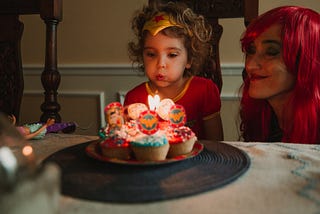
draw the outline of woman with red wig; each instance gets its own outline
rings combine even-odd
[[[240,110],[241,126],[240,124],[241,137],[246,141],[283,142],[293,143],[316,144],[320,144],[320,14],[310,9],[296,6],[283,6],[271,10],[261,15],[249,25],[241,39],[242,49],[246,56],[245,63],[244,82],[242,86],[242,93]]]

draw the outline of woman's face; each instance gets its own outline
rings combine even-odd
[[[191,68],[187,58],[188,54],[183,42],[183,39],[179,38],[169,37],[160,32],[154,36],[149,33],[147,33],[144,46],[143,54],[143,58],[145,70],[146,74],[150,81],[158,87],[167,87],[180,81],[182,81],[185,68]]]
[[[249,90],[249,96],[258,99],[266,99],[270,102],[274,100],[283,100],[293,89],[295,82],[295,78],[293,74],[289,73],[283,60],[282,53],[281,30],[281,26],[277,24],[273,25],[256,38],[246,51],[246,56],[245,67],[250,81]]]

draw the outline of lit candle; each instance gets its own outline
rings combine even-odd
[[[149,109],[151,110],[155,110],[159,107],[160,103],[160,99],[159,95],[156,94],[154,97],[150,95],[148,95],[148,99]]]

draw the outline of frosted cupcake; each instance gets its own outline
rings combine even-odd
[[[168,128],[166,133],[169,144],[170,144],[170,148],[168,152],[168,158],[171,158],[177,156],[186,154],[191,152],[193,148],[195,141],[196,143],[197,138],[194,132],[188,127],[184,126],[184,125],[186,121],[186,115],[184,107],[180,105],[174,105],[170,108],[168,116],[169,122],[171,127],[169,129]]]
[[[191,152],[196,141],[197,141],[197,137],[194,133],[189,127],[183,126],[184,127],[173,128],[168,131],[167,132],[167,138],[170,145],[170,148],[168,152],[168,158],[177,157],[175,156],[183,155],[187,154]]]
[[[114,158],[123,160],[127,160],[131,159],[132,155],[132,153],[129,142],[126,139],[117,137],[110,137],[100,143],[100,147],[101,149],[102,155],[107,157],[110,158]]]
[[[131,139],[131,147],[136,159],[142,161],[156,161],[165,160],[169,149],[168,141],[164,132],[159,131],[159,126],[157,112],[148,110],[141,113],[138,119],[138,127],[142,134],[135,138]]]
[[[165,134],[160,132],[155,134],[149,135],[143,135],[131,142],[131,147],[133,151],[135,158],[140,161],[158,161],[165,160],[168,153],[169,148],[169,144]]]
[[[99,135],[103,140],[100,144],[101,151],[102,155],[111,158],[115,158],[119,159],[126,160],[130,159],[132,151],[131,151],[129,142],[127,139],[127,135],[124,124],[123,107],[119,102],[115,102],[108,104],[105,108],[105,115],[107,126],[99,131]]]

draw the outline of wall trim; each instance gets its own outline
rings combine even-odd
[[[221,100],[224,101],[236,101],[240,100],[239,96],[238,94],[228,93],[221,93]]]
[[[65,76],[126,76],[132,76],[143,75],[136,70],[129,64],[67,64],[63,65],[59,65],[58,69],[62,77]],[[242,76],[243,64],[237,63],[226,63],[221,65],[222,71],[222,76],[237,76],[235,77]],[[24,67],[24,76],[40,76],[42,72],[43,68],[40,64],[30,64],[25,66]],[[238,100],[238,94],[225,93],[221,93],[221,100]],[[67,92],[59,90],[59,94],[66,94],[71,93],[73,95],[78,94],[84,94],[88,95],[88,93],[92,93],[95,95],[102,93],[104,92],[99,92],[77,91]],[[37,94],[43,92],[37,91]],[[104,104],[104,100],[100,103]],[[33,91],[28,91],[29,94]]]
[[[99,98],[99,107],[100,111],[101,127],[103,127],[106,125],[104,117],[105,99],[105,93],[102,91],[73,91],[63,90],[59,90],[58,93],[59,95],[72,96],[94,96],[94,97],[98,96]],[[43,94],[44,92],[40,90],[24,90],[24,95],[38,95],[43,96]]]
[[[221,100],[224,101],[238,101],[239,99],[239,98],[237,94],[229,93],[222,93],[221,96]],[[118,91],[119,101],[122,105],[123,104],[127,91]]]
[[[226,64],[221,64],[222,76],[242,76],[242,72],[244,67],[244,64],[236,63],[224,63]]]
[[[134,67],[130,64],[64,64],[58,65],[58,69],[61,76],[70,76],[75,75],[79,76],[94,75],[111,76],[109,75],[115,76],[113,75],[120,76],[131,76],[144,75]],[[221,65],[222,73],[223,76],[238,76],[242,74],[243,64],[239,63],[226,63]],[[32,76],[33,75],[39,75],[42,73],[44,66],[37,64],[30,64],[23,67],[24,73],[26,75]]]

